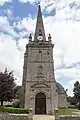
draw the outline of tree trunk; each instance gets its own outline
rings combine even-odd
[[[1,106],[3,106],[3,100],[1,100]]]

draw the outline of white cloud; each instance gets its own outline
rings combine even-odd
[[[0,71],[4,71],[5,67],[7,67],[9,71],[10,70],[14,70],[14,76],[17,78],[16,83],[19,85],[21,85],[22,81],[23,67],[23,60],[24,62],[23,57],[24,59],[25,46],[28,41],[27,39],[23,38],[24,39],[19,39],[18,49],[17,47],[15,39],[9,35],[8,35],[1,33],[0,34],[0,57],[1,55],[0,60]]]
[[[80,20],[80,6],[79,8],[80,4],[80,0],[37,0],[39,1],[35,0],[19,0],[19,1],[24,3],[29,2],[32,4],[34,4],[34,2],[37,3],[40,1],[41,6],[42,10],[44,9],[48,12],[50,12],[54,10],[56,11],[56,19],[61,19],[61,21],[65,19],[67,20],[70,19],[73,21],[74,20]]]
[[[13,14],[11,9],[5,9],[4,12],[7,16],[8,18],[12,17],[12,13]]]
[[[20,30],[25,29],[26,29],[26,31],[30,33],[30,32],[34,32],[35,29],[36,19],[32,19],[31,17],[26,17],[28,18],[24,18],[19,21],[16,23],[14,23],[14,27],[15,27]]]
[[[15,40],[10,36],[8,35],[6,35],[2,33],[0,33],[0,57],[1,55],[0,60],[0,71],[4,70],[4,67],[8,67],[9,70],[14,70],[14,74],[18,79],[19,77],[18,81],[15,81],[19,84],[21,84],[22,72],[23,59],[21,57],[21,52],[17,49]]]
[[[22,58],[24,57],[23,54],[24,55],[26,44],[28,43],[28,39],[26,38],[21,38],[20,40],[19,38],[19,43],[18,44],[19,48],[22,53]]]
[[[24,54],[25,44],[27,43],[27,39],[23,38],[25,34],[26,34],[24,30],[21,31],[17,33],[14,29],[14,26],[11,26],[9,21],[8,18],[9,17],[3,16],[5,17],[1,16],[0,17],[0,57],[1,55],[0,60],[0,71],[4,71],[4,67],[6,67],[10,70],[14,70],[14,74],[17,79],[16,83],[19,85],[21,85],[22,80],[23,62]],[[18,44],[17,46],[16,39],[17,37],[18,39]]]
[[[5,17],[1,16],[0,17],[0,31],[1,31],[10,35],[15,38],[20,36],[18,36],[18,35],[14,30],[12,26],[10,26],[10,24],[8,20],[8,17],[4,16]]]
[[[0,6],[4,5],[6,2],[12,2],[12,0],[0,0]]]
[[[28,2],[34,3],[35,2],[35,0],[19,0],[20,2],[22,2],[22,3],[27,3]],[[36,0],[37,1],[37,0]]]

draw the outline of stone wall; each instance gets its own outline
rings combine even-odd
[[[58,102],[59,108],[66,107],[67,107],[67,103],[66,94],[64,93],[60,94],[58,94]]]
[[[80,120],[80,116],[64,116],[66,117],[61,117],[55,120]]]
[[[7,113],[0,113],[0,120],[29,120],[27,115],[11,115]]]

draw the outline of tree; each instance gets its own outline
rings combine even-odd
[[[18,96],[18,92],[21,87],[22,86],[16,86],[14,89],[15,98],[18,98],[19,94]]]
[[[74,96],[69,96],[68,95],[67,100],[71,105],[76,105],[78,101],[77,100]]]
[[[15,81],[12,70],[11,72],[6,71],[8,70],[7,69],[6,67],[5,70],[2,74],[2,72],[0,72],[0,97],[1,105],[3,105],[3,101],[11,101],[14,97],[14,90],[15,84],[14,79]]]
[[[74,89],[73,90],[75,98],[79,101],[77,102],[80,102],[80,84],[77,80],[74,85]]]
[[[79,104],[78,108],[80,105],[80,84],[77,80],[74,85],[74,89],[73,90],[75,99],[77,100],[77,103],[79,103],[78,106]]]

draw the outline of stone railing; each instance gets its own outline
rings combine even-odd
[[[28,114],[11,114],[3,112],[0,112],[0,120],[32,120],[33,116],[31,112]]]
[[[57,120],[80,120],[80,116],[79,115],[75,116],[77,115],[74,115],[70,116],[61,116],[58,118],[55,119]]]
[[[0,112],[0,120],[29,120],[28,117],[28,115],[21,115],[15,114],[17,115],[13,114],[3,113]]]

